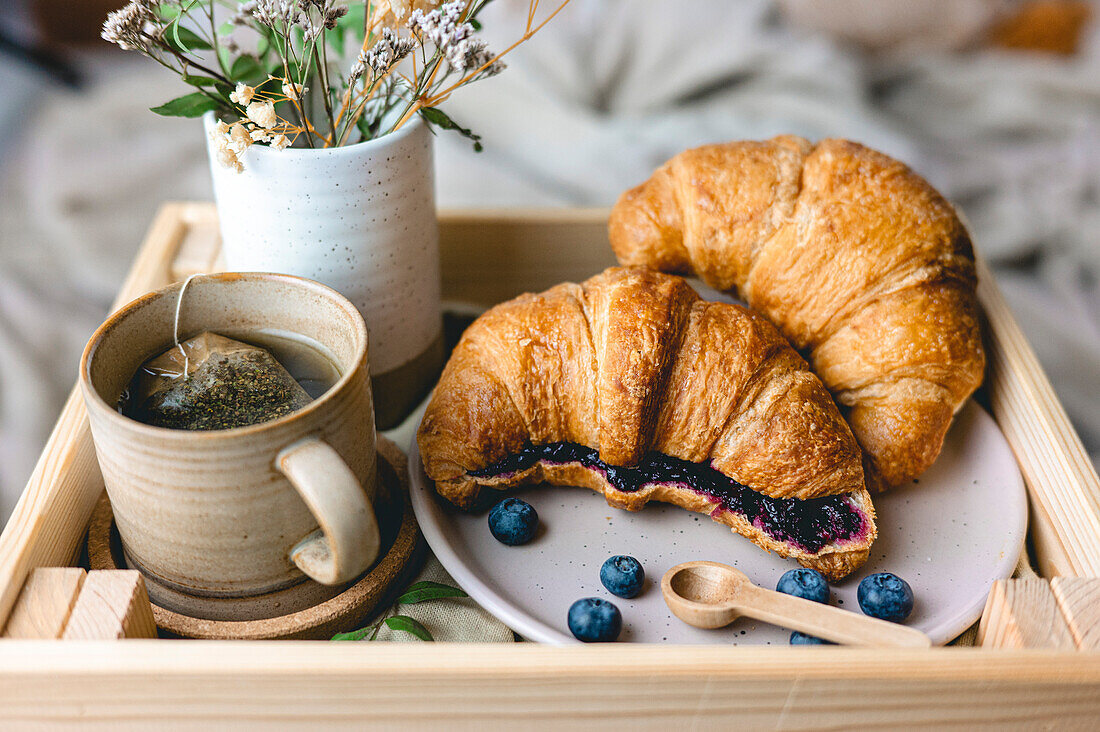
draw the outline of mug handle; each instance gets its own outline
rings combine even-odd
[[[283,449],[276,458],[276,467],[297,491],[318,522],[320,528],[299,541],[290,552],[290,559],[305,574],[319,583],[333,585],[352,580],[368,568],[378,555],[380,544],[380,534],[375,513],[357,478],[336,451],[321,439],[313,437],[295,443]]]

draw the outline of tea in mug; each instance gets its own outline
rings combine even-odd
[[[257,333],[251,340],[260,341],[262,346],[210,332],[204,332],[171,348],[146,362],[138,369],[119,401],[119,411],[126,416],[152,426],[189,430],[221,430],[267,422],[294,412],[319,397],[339,380],[340,373],[330,359],[302,338],[270,332]]]

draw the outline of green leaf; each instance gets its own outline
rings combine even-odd
[[[361,114],[356,120],[356,126],[362,137],[362,141],[373,139],[375,132],[371,128],[370,122],[367,119],[365,114]]]
[[[267,74],[257,58],[250,55],[240,55],[233,63],[230,69],[230,77],[236,81],[242,81],[253,86],[261,82],[267,78]]]
[[[179,12],[180,10],[178,6],[164,4],[157,7],[158,16],[166,20],[173,20],[179,16]]]
[[[413,618],[403,615],[396,615],[388,618],[384,621],[387,626],[392,629],[407,632],[424,641],[434,641],[433,637],[425,627]]]
[[[429,600],[456,597],[467,597],[466,593],[461,589],[443,584],[429,581],[422,581],[410,586],[404,593],[396,599],[396,604],[414,604]]]
[[[219,45],[216,51],[219,62],[219,65],[224,73],[230,66],[230,52],[225,46]]]
[[[470,18],[468,22],[469,22],[475,31],[479,31],[482,29],[482,25],[480,21],[475,18]]]
[[[445,130],[452,130],[473,141],[473,148],[476,152],[480,152],[484,149],[480,141],[480,136],[473,133],[470,129],[462,127],[456,123],[446,114],[442,110],[432,107],[424,107],[419,110],[419,113],[424,120],[430,124]]]
[[[186,75],[181,78],[187,84],[198,87],[214,86],[219,83],[219,80],[210,77],[198,75]]]
[[[218,34],[223,36],[227,36],[232,34],[236,28],[235,24],[231,22],[224,22],[218,29]]]
[[[169,26],[170,30],[164,36],[165,42],[172,48],[181,53],[189,53],[195,50],[209,50],[213,48],[209,43],[194,32],[185,27],[180,26],[178,19]]]
[[[152,108],[152,112],[165,116],[190,117],[188,118],[198,117],[208,111],[214,110],[218,105],[215,101],[201,92],[196,92],[172,100],[161,106]]]
[[[336,641],[359,641],[365,639],[372,629],[371,626],[354,631],[336,634],[329,640]]]

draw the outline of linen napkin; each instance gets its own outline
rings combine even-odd
[[[414,604],[403,604],[396,606],[390,614],[405,615],[416,620],[430,632],[435,641],[468,642],[514,642],[514,636],[511,630],[470,598],[446,598]],[[433,555],[429,554],[414,582],[433,581],[457,587],[456,583]],[[383,624],[376,638],[377,641],[420,642],[411,633],[394,630]]]

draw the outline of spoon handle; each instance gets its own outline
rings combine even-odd
[[[913,628],[874,618],[759,587],[751,586],[741,593],[736,604],[740,614],[799,631],[841,644],[863,646],[926,648],[932,644],[927,635]]]

